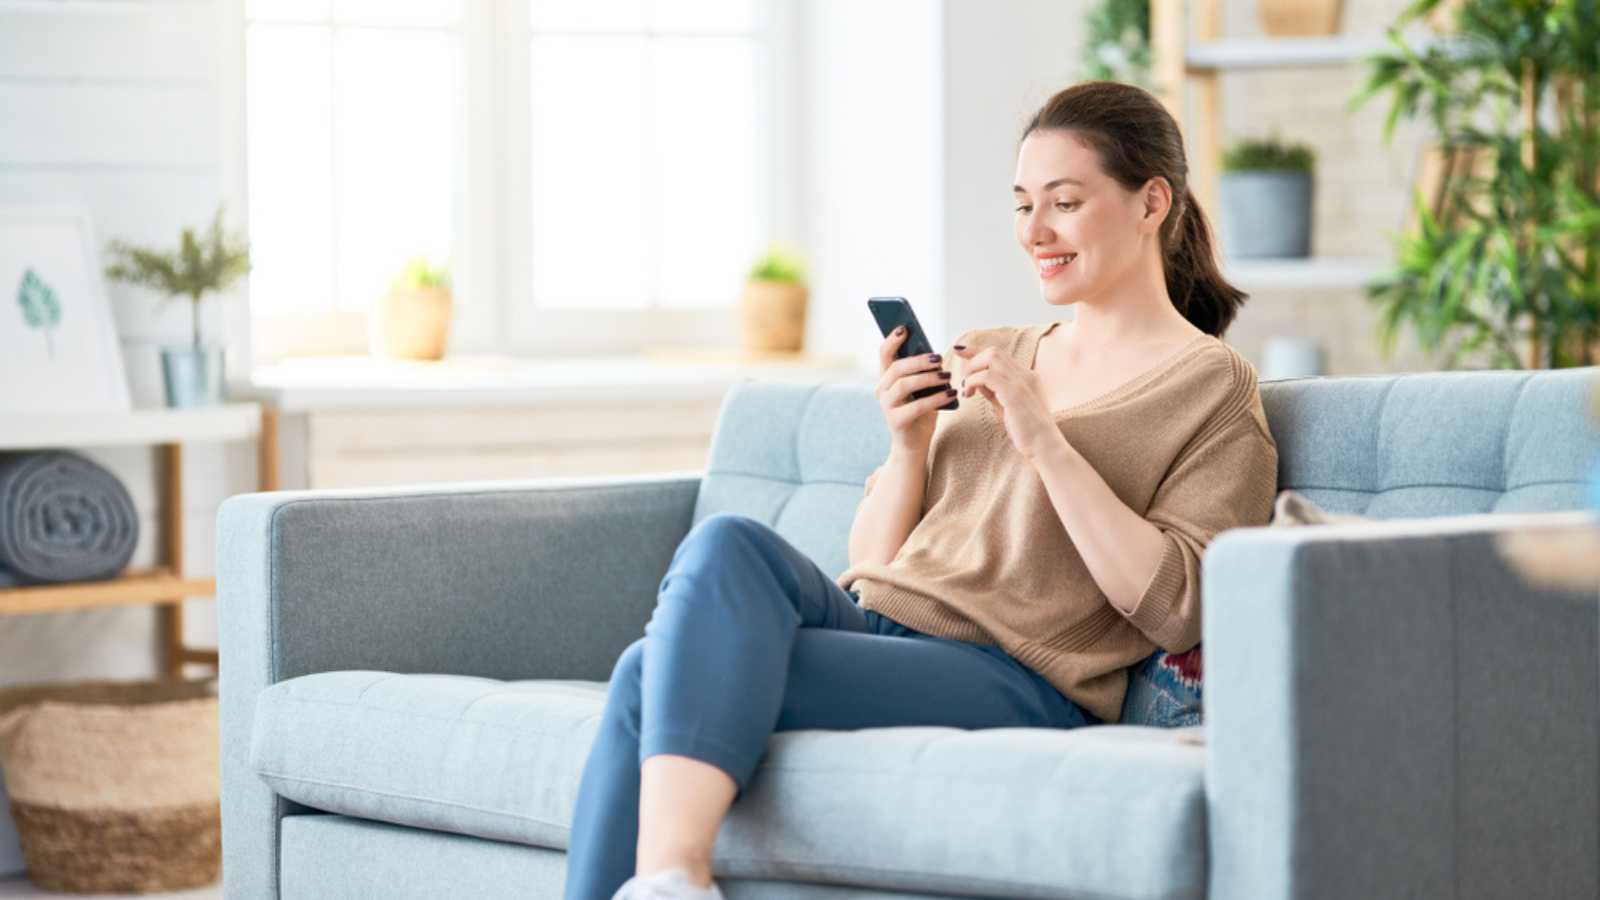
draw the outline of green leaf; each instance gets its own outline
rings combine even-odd
[[[754,263],[749,272],[748,279],[800,283],[804,283],[806,276],[806,265],[799,251],[793,247],[777,241],[770,245],[765,253]]]
[[[30,329],[53,328],[61,322],[61,305],[56,293],[30,266],[25,271],[18,288],[17,302],[22,309],[24,320]]]

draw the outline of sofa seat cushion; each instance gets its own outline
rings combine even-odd
[[[851,884],[894,890],[1020,897],[1173,898],[1205,896],[1204,746],[1181,740],[1185,731],[1131,725],[1101,725],[1081,729],[905,727],[777,732],[748,788],[731,810],[713,852],[718,875]],[[250,752],[251,769],[284,798],[332,813],[565,850],[580,777],[606,701],[605,682],[548,680],[504,681],[476,677],[355,670],[313,673],[276,683],[258,695]]]

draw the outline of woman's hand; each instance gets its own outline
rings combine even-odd
[[[1065,439],[1050,413],[1037,373],[1022,367],[1016,361],[992,347],[978,348],[968,347],[953,351],[963,360],[960,396],[967,397],[979,392],[996,406],[1008,436],[1018,451],[1031,461],[1037,461],[1045,452],[1065,445]]]
[[[950,374],[940,367],[940,359],[937,354],[896,359],[896,352],[906,337],[905,326],[900,326],[880,344],[879,354],[881,375],[876,394],[891,432],[892,446],[924,455],[930,446],[939,408],[951,402],[954,392],[948,391]],[[909,399],[912,393],[927,387],[940,387],[938,393],[916,400]]]

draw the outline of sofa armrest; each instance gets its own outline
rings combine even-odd
[[[1526,582],[1499,552],[1498,536],[1523,529],[1568,528],[1595,521],[1587,512],[1483,514],[1292,528],[1253,527],[1224,531],[1208,546],[1203,570],[1208,823],[1211,852],[1208,896],[1220,898],[1471,897],[1593,897],[1600,886],[1595,849],[1600,843],[1600,625],[1595,592],[1536,587]]]
[[[505,679],[566,678],[606,680],[622,648],[642,634],[672,555],[690,527],[700,480],[698,472],[662,476],[539,479],[361,489],[298,490],[241,494],[224,499],[217,512],[217,608],[219,625],[224,881],[228,898],[277,898],[278,819],[304,809],[279,798],[247,769],[256,698],[270,684],[308,673],[339,669],[451,673]]]

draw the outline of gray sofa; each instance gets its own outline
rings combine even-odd
[[[1497,554],[1495,535],[1536,525],[1581,522],[1587,469],[1600,452],[1586,406],[1597,369],[1544,372],[1459,372],[1268,381],[1260,389],[1280,452],[1281,482],[1326,507],[1391,521],[1306,527],[1233,529],[1216,537],[1204,557],[1205,720],[1201,745],[1166,729],[1122,723],[1076,730],[915,727],[781,732],[718,836],[714,867],[728,898],[892,898],[946,896],[1070,898],[1594,898],[1600,842],[1600,635],[1593,596],[1528,587]],[[846,536],[867,475],[886,454],[888,435],[868,387],[744,380],[725,397],[705,473],[242,494],[226,499],[218,513],[224,883],[229,899],[559,897],[574,795],[617,655],[642,632],[672,552],[692,524],[716,512],[742,513],[771,524],[833,574],[846,567]]]

